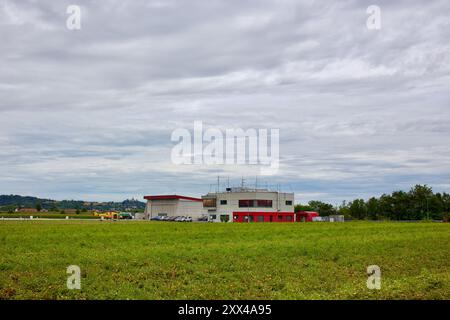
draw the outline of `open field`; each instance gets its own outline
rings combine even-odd
[[[79,221],[0,221],[0,298],[9,299],[348,299],[450,299],[450,223],[374,223],[362,222],[340,223],[229,224],[142,222]],[[366,286],[366,268],[370,265],[379,265],[382,272],[382,290],[369,290]],[[79,265],[82,272],[82,290],[68,290],[66,286],[68,265]]]

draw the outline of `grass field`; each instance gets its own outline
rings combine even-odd
[[[7,299],[450,299],[450,223],[373,223],[367,222],[333,223],[249,224],[135,222],[127,221],[117,222],[77,221],[0,221],[0,298]],[[370,265],[379,265],[382,272],[382,290],[369,290],[366,286],[366,268]],[[82,290],[68,290],[66,268],[70,265],[79,265],[82,272]]]

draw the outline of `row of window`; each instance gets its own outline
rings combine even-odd
[[[239,207],[242,208],[271,208],[272,206],[272,200],[239,200]]]
[[[271,208],[272,206],[272,200],[251,200],[245,199],[247,200],[239,200],[239,204],[238,202],[240,208]],[[203,199],[203,207],[207,208],[216,207],[216,199]],[[294,203],[290,200],[286,200],[285,203],[288,207]],[[220,200],[220,205],[227,205],[227,200]]]

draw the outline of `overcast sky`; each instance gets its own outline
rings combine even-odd
[[[255,166],[174,165],[169,155],[175,143],[170,140],[171,133],[178,128],[193,130],[193,121],[199,121],[209,128],[280,128],[280,169],[276,175],[258,177],[259,186],[280,184],[283,190],[294,192],[298,203],[316,199],[338,203],[358,197],[367,198],[400,189],[407,190],[416,183],[428,184],[438,191],[450,191],[450,1],[300,1],[228,0],[90,1],[0,0],[0,194],[18,194],[60,199],[117,200],[149,194],[180,194],[198,196],[212,190],[219,174],[223,183],[237,184],[244,175],[247,185],[254,185],[259,169]],[[68,30],[66,8],[73,3],[81,7],[81,30]],[[374,4],[381,8],[381,30],[369,30],[366,25],[368,6]]]

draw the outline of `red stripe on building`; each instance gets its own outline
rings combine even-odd
[[[245,222],[243,223],[250,222],[295,222],[295,213],[291,212],[233,212],[233,221],[236,222]]]

